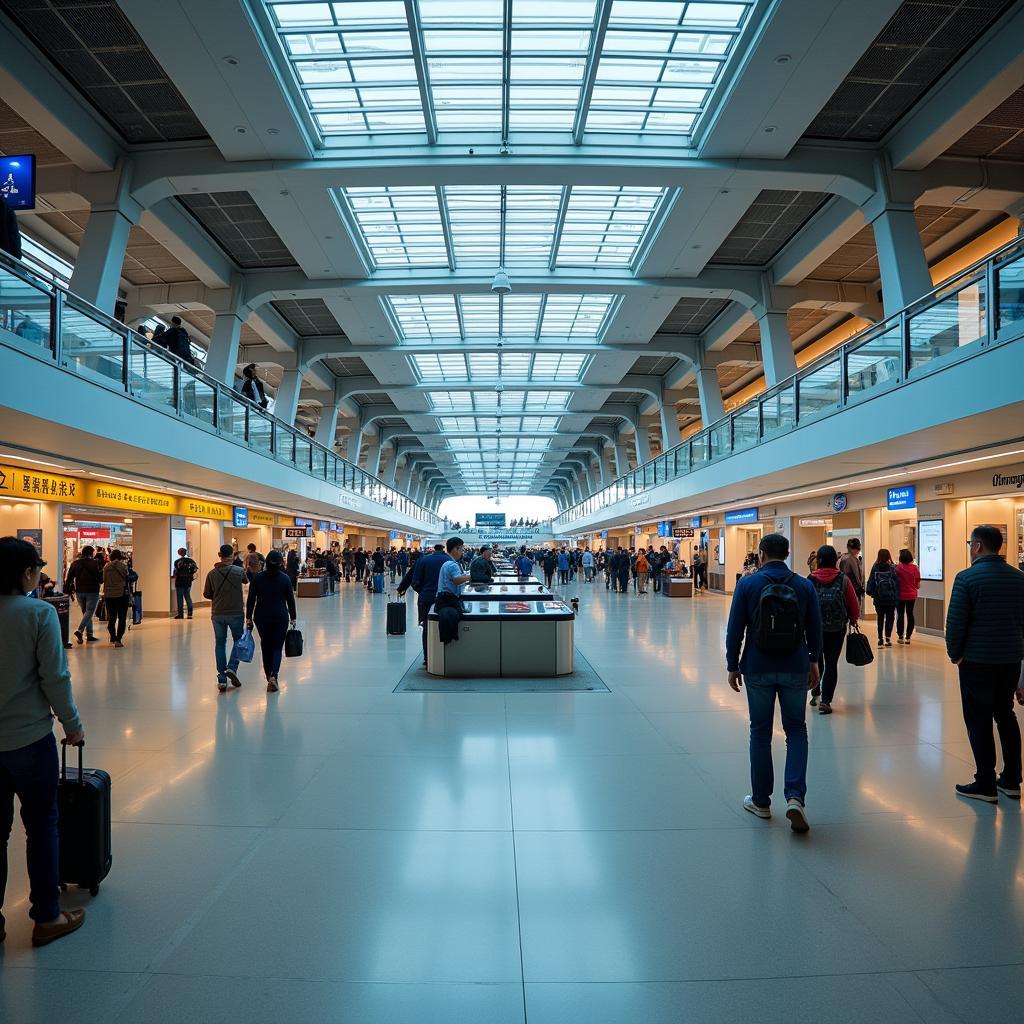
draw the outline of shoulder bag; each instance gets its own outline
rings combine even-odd
[[[874,657],[869,640],[860,631],[856,624],[851,624],[846,644],[846,660],[849,664],[859,667],[867,666],[873,662]]]

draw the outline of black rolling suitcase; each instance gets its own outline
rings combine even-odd
[[[143,618],[143,595],[141,590],[135,590],[132,595],[132,624],[136,625],[140,624]]]
[[[67,741],[62,741],[61,768],[58,791],[60,851],[60,880],[63,887],[72,884],[89,889],[92,896],[97,895],[100,884],[110,871],[112,862],[111,841],[111,778],[104,770],[83,768],[83,743],[78,746],[79,765],[69,769],[66,764]]]
[[[406,604],[404,600],[396,600],[387,602],[387,611],[386,630],[388,636],[401,636],[406,634]]]

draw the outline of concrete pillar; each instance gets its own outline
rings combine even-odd
[[[615,444],[613,449],[615,470],[616,477],[620,477],[626,474],[630,469],[627,448],[624,443],[619,442]]]
[[[795,355],[789,331],[786,313],[781,311],[769,310],[759,318],[763,367],[768,388],[796,373]]]
[[[385,483],[390,487],[396,487],[398,470],[398,451],[392,446],[389,460],[387,468],[383,477]]]
[[[302,372],[297,369],[287,369],[283,371],[282,380],[275,397],[274,415],[290,425],[294,425],[302,381]]]
[[[695,370],[702,420],[702,425],[706,427],[725,416],[725,408],[718,381],[717,373],[714,368],[700,368]]]
[[[871,221],[879,262],[884,312],[886,316],[896,313],[930,291],[933,287],[912,204],[889,204]]]
[[[607,451],[603,448],[598,456],[598,463],[600,482],[602,488],[606,486],[611,482],[608,469]]]
[[[637,424],[635,434],[635,440],[637,455],[637,464],[640,465],[650,460],[651,456],[649,442],[646,428],[641,424]]]
[[[667,451],[680,443],[681,437],[675,403],[667,403],[663,401],[660,410],[662,441],[662,450]]]
[[[422,479],[417,472],[410,482],[409,496],[414,502],[419,503],[422,483]]]
[[[397,490],[408,495],[412,469],[412,465],[408,455],[401,470],[397,473],[395,486]],[[395,461],[397,466],[397,458]]]
[[[366,461],[364,468],[366,472],[372,476],[377,476],[379,472],[381,452],[381,446],[379,437],[374,436],[369,442],[367,450]]]
[[[114,311],[129,235],[133,221],[116,207],[95,207],[91,210],[70,281],[70,291],[112,316]]]
[[[321,444],[333,450],[336,433],[338,414],[338,406],[333,403],[322,408],[315,435],[315,440]]]
[[[233,386],[237,366],[242,320],[232,312],[216,314],[204,369],[207,374],[228,385]]]

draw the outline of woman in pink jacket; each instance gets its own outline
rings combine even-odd
[[[900,550],[895,571],[899,586],[899,601],[897,607],[897,624],[898,644],[908,645],[915,628],[914,608],[919,591],[921,577],[919,569],[915,564],[912,552],[905,548]]]

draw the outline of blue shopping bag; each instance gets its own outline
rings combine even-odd
[[[234,646],[232,657],[243,663],[250,663],[253,659],[255,652],[255,642],[251,630],[246,629],[236,642]]]

